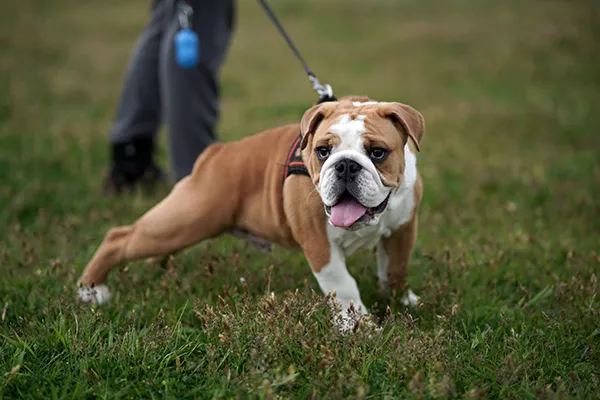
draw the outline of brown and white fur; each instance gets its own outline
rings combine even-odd
[[[421,114],[409,106],[399,103],[376,102],[364,97],[351,97],[314,106],[305,113],[300,124],[283,126],[237,141],[215,144],[206,149],[198,159],[191,174],[176,184],[168,196],[131,225],[111,228],[79,279],[79,295],[82,300],[103,303],[111,297],[105,282],[110,271],[117,265],[129,261],[172,254],[199,242],[233,230],[242,230],[287,248],[302,249],[323,293],[335,293],[344,318],[350,305],[364,314],[369,313],[361,299],[356,281],[347,270],[345,259],[358,249],[376,249],[379,281],[382,287],[405,292],[405,304],[415,304],[418,298],[404,286],[407,269],[417,234],[417,214],[422,194],[422,182],[416,167],[416,154],[425,129]],[[302,156],[311,177],[293,175],[282,181],[285,156],[300,129],[302,136]],[[369,211],[350,226],[339,226],[339,217],[332,218],[332,210],[347,195]],[[353,164],[353,176],[340,172],[339,162]],[[374,148],[387,150],[383,159],[375,161],[372,157]]]

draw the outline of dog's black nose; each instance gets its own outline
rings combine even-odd
[[[352,160],[346,159],[342,159],[336,163],[334,167],[338,178],[343,179],[350,180],[355,178],[361,170],[362,168],[360,164]]]

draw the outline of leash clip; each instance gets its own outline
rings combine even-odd
[[[316,76],[312,74],[309,74],[308,77],[311,82],[313,85],[313,90],[315,90],[321,98],[333,98],[333,94],[332,87],[328,84],[321,84]]]
[[[188,4],[184,2],[180,2],[179,5],[179,11],[178,16],[179,24],[182,29],[187,29],[191,28],[191,21],[193,14],[193,8]]]

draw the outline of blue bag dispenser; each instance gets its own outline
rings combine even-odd
[[[176,34],[174,40],[175,53],[176,63],[181,67],[187,69],[193,68],[198,65],[200,57],[200,43],[198,35],[191,28],[191,18],[193,14],[193,8],[188,4],[184,2],[179,4],[179,12],[178,17],[181,28]]]

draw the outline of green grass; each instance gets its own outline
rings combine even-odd
[[[74,283],[109,226],[130,223],[165,193],[105,199],[97,190],[108,159],[107,138],[129,52],[146,18],[147,1],[3,0],[0,18],[0,309],[0,398],[211,398],[215,397],[422,398],[600,398],[600,299],[598,292],[600,237],[600,98],[600,8],[592,1],[443,0],[401,1],[277,1],[272,4],[317,74],[341,95],[365,94],[377,99],[410,103],[425,115],[427,127],[418,164],[425,183],[419,238],[407,280],[424,301],[418,308],[404,308],[399,301],[378,295],[374,260],[365,252],[351,259],[349,268],[359,283],[364,301],[382,321],[382,331],[361,330],[350,336],[338,335],[302,254],[278,249],[268,256],[229,236],[205,242],[175,257],[165,268],[146,262],[133,263],[114,272],[108,281],[115,298],[104,308],[77,303]],[[223,74],[223,109],[219,135],[226,141],[297,120],[315,98],[301,69],[256,2],[241,1],[237,32]],[[162,134],[160,160],[167,165]]]

